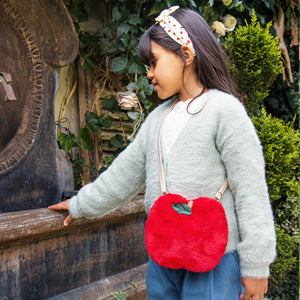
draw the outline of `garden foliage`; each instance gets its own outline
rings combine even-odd
[[[267,114],[263,108],[261,115],[257,115],[251,118],[255,126],[259,137],[262,143],[266,165],[266,174],[271,202],[281,201],[282,199],[286,200],[287,197],[296,197],[299,195],[298,180],[297,175],[299,171],[299,132],[293,128],[293,123],[289,122],[287,123],[279,119]]]
[[[297,288],[298,282],[298,275],[297,257],[299,249],[299,242],[295,237],[288,234],[283,230],[277,227],[276,229],[277,241],[277,258],[274,264],[272,264],[270,269],[269,288],[269,294],[273,300],[286,299],[293,300],[298,299],[298,292]]]
[[[262,28],[254,12],[253,13],[251,19],[251,23],[244,26],[240,26],[231,33],[229,34],[224,43],[224,47],[231,63],[230,67],[233,79],[236,83],[238,90],[244,99],[248,112],[256,113],[263,103],[263,100],[268,96],[271,84],[282,71],[281,55],[278,46],[278,39],[271,34],[269,30],[271,26],[271,21],[267,24],[266,28]]]

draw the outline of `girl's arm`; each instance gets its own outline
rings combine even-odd
[[[261,144],[256,133],[254,126],[243,107],[239,103],[231,101],[226,103],[226,105],[221,112],[222,115],[216,142],[226,169],[230,189],[234,197],[236,212],[239,228],[240,241],[237,247],[240,259],[242,277],[246,278],[261,279],[269,277],[269,265],[274,261],[276,254],[276,239],[273,215],[269,198],[265,175],[265,164]]]
[[[69,210],[70,214],[66,219],[64,223],[66,227],[73,218],[86,217],[91,218],[100,217],[119,207],[129,201],[143,188],[145,181],[145,141],[146,121],[142,126],[133,142],[113,161],[112,165],[93,182],[86,185],[80,189],[77,195],[68,200],[49,207],[50,208],[55,210],[64,209]]]

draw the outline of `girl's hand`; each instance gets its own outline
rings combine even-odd
[[[55,205],[50,206],[48,207],[49,209],[58,210],[68,210],[70,199],[69,199],[67,200],[66,200]],[[68,226],[70,223],[72,219],[72,215],[70,214],[69,214],[64,221],[64,226]]]
[[[253,278],[242,278],[242,283],[245,289],[244,295],[240,295],[240,300],[251,300],[249,299],[256,300],[262,300],[268,289],[268,279],[266,278],[259,279]]]

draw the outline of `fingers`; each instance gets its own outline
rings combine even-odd
[[[258,279],[252,278],[242,278],[242,282],[244,286],[245,290],[244,295],[240,295],[239,299],[242,300],[261,300],[263,299],[263,295],[267,292],[268,288],[268,282],[267,278]]]
[[[57,204],[49,206],[48,208],[50,209],[57,210],[68,210],[68,206],[70,199],[66,200]]]
[[[57,210],[68,210],[70,199],[69,199],[67,200],[66,200],[57,204],[49,206],[48,208],[50,209]],[[71,214],[69,214],[64,221],[64,226],[68,226],[72,220],[72,218]]]
[[[64,224],[63,222],[64,226],[68,226],[72,220],[72,218],[71,214],[69,214],[64,221]]]

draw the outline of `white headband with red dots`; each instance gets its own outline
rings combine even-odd
[[[170,14],[177,10],[180,6],[173,6],[168,9],[163,10],[160,14],[155,20],[165,31],[172,39],[182,46],[185,45],[190,47],[195,55],[195,53],[193,45],[189,36],[187,32],[184,28],[174,17],[170,16]]]

